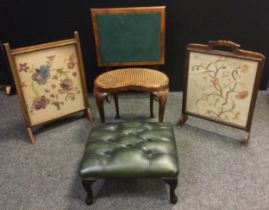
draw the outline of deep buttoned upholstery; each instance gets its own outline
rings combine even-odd
[[[130,122],[123,122],[125,123],[111,124],[106,124],[93,128],[86,144],[85,152],[82,161],[81,160],[80,172],[81,179],[110,178],[111,177],[126,177],[130,178],[141,177],[163,178],[176,177],[179,171],[177,154],[173,129],[171,125],[167,123]]]

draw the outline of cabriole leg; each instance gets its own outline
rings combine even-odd
[[[83,180],[81,181],[83,186],[87,193],[87,198],[86,196],[85,202],[87,205],[91,205],[93,202],[93,197],[92,188],[92,184],[97,180]]]
[[[170,189],[170,201],[172,204],[176,204],[178,199],[176,193],[175,195],[175,190],[177,186],[178,181],[176,180],[178,179],[165,179],[164,181],[169,185]]]
[[[116,93],[114,93],[112,94],[114,99],[116,111],[116,116],[115,117],[116,119],[120,119],[119,108],[118,98],[118,94]]]
[[[153,118],[154,118],[154,110],[153,109],[154,97],[153,93],[150,93],[150,117]]]
[[[107,94],[100,92],[95,89],[94,90],[94,96],[96,100],[97,106],[99,111],[100,117],[102,123],[105,123],[104,108],[104,100]]]
[[[159,122],[163,122],[163,120],[166,104],[168,97],[169,93],[169,89],[166,89],[166,90],[158,92],[154,92],[154,96],[155,94],[158,98],[159,104]]]

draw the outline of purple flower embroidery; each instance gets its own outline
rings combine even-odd
[[[48,100],[43,94],[41,97],[38,97],[33,100],[33,104],[32,105],[35,110],[45,109],[46,107],[50,102],[49,98]]]
[[[62,94],[67,92],[71,90],[72,90],[73,86],[73,81],[69,79],[64,79],[63,81],[62,79],[60,85],[61,89],[59,89],[59,92]]]
[[[48,78],[50,77],[49,67],[46,65],[41,65],[40,67],[35,69],[35,71],[37,72],[33,73],[32,78],[32,80],[36,81],[39,85],[42,85],[46,83]]]

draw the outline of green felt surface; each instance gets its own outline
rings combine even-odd
[[[161,57],[160,36],[161,29],[160,22],[161,14],[157,12],[150,13],[142,13],[136,14],[132,13],[114,14],[98,14],[97,19],[99,38],[101,59],[103,63],[122,62],[130,62],[153,61],[159,61]]]

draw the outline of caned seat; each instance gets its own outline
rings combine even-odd
[[[94,84],[94,93],[96,100],[100,113],[101,121],[105,122],[103,103],[105,97],[107,93],[111,93],[114,97],[116,108],[116,118],[120,117],[119,113],[118,100],[117,92],[122,91],[130,90],[134,90],[145,91],[150,92],[150,109],[151,117],[154,117],[153,110],[153,100],[155,95],[158,99],[159,105],[159,122],[162,122],[166,103],[169,92],[169,78],[163,73],[159,71],[150,69],[142,68],[125,68],[107,72],[100,75],[95,79]]]
[[[153,91],[151,92],[163,90],[168,88],[169,78],[163,73],[159,71],[145,68],[124,68],[107,72],[100,75],[96,78],[94,83],[95,87],[99,90],[108,91],[129,90],[131,89],[136,90],[140,90],[142,89],[146,91]]]

